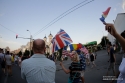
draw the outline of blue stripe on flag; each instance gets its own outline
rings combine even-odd
[[[67,45],[71,43],[69,42],[68,42],[64,40],[64,41],[66,44]]]
[[[63,49],[63,50],[67,50],[67,46],[66,45]]]
[[[71,44],[68,46],[70,47],[70,51],[74,50],[73,45]]]
[[[56,46],[58,45],[55,46],[55,51],[56,51],[60,49]]]
[[[105,18],[103,16],[99,19],[104,23],[105,22]]]

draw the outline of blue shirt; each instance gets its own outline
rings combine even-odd
[[[86,66],[85,60],[85,56],[82,54],[79,55],[80,61],[80,62],[82,65],[82,70],[85,70]]]
[[[45,57],[45,55],[39,54],[34,54],[31,58],[24,60],[21,65],[21,74],[22,78],[27,80],[28,83],[55,83],[55,76],[56,70],[56,66],[54,62]]]

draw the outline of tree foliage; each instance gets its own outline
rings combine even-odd
[[[103,47],[107,47],[105,46],[109,41],[107,37],[108,36],[103,36],[101,40],[100,45]]]
[[[22,56],[22,52],[21,51],[17,54],[20,56]]]
[[[32,49],[31,52],[31,56],[34,54]]]
[[[30,52],[29,50],[25,50],[25,52],[24,52],[26,56],[29,56]]]

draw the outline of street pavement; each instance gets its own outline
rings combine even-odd
[[[107,71],[107,68],[109,64],[107,61],[108,61],[109,57],[107,54],[108,53],[104,50],[100,50],[102,51],[98,51],[97,54],[97,58],[95,62],[95,63],[97,66],[95,68],[91,69],[91,66],[87,66],[86,69],[84,76],[85,78],[85,83],[110,83],[109,79],[107,82],[107,80],[105,81],[101,80],[103,79],[103,76],[105,76]],[[0,66],[0,83],[27,83],[26,81],[21,78],[20,69],[18,66],[13,65],[12,69],[13,71],[13,75],[12,77],[4,76],[2,71],[1,68]],[[57,68],[56,75],[56,80],[55,78],[56,83],[67,83],[68,81],[69,74],[65,74],[63,70],[61,68],[59,64],[59,61],[57,61],[56,64]],[[116,53],[116,59],[117,63],[116,66],[116,70],[118,73],[118,69],[120,62],[121,64],[122,54],[120,54]],[[67,68],[68,68],[71,62],[71,61],[69,58],[68,60],[63,62],[64,66]],[[110,75],[111,75],[112,77],[113,73],[111,70],[109,74]],[[117,81],[113,82],[116,83],[116,82]]]

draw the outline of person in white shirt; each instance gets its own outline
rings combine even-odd
[[[6,65],[7,71],[10,76],[12,76],[12,66],[11,55],[10,56],[9,52],[8,50],[5,56]]]
[[[20,68],[21,66],[21,55],[19,55],[18,60],[18,64]]]
[[[88,53],[87,52],[85,58],[86,56],[86,62],[89,67],[90,63],[90,54]]]
[[[16,67],[18,64],[18,57],[19,56],[15,55],[14,60]]]
[[[33,41],[33,49],[34,55],[30,57],[30,58],[23,61],[22,60],[21,67],[21,77],[24,79],[26,79],[28,83],[55,83],[55,79],[56,67],[55,62],[47,58],[46,59],[45,52],[46,47],[45,49],[45,44],[44,40],[41,39],[37,39]]]

